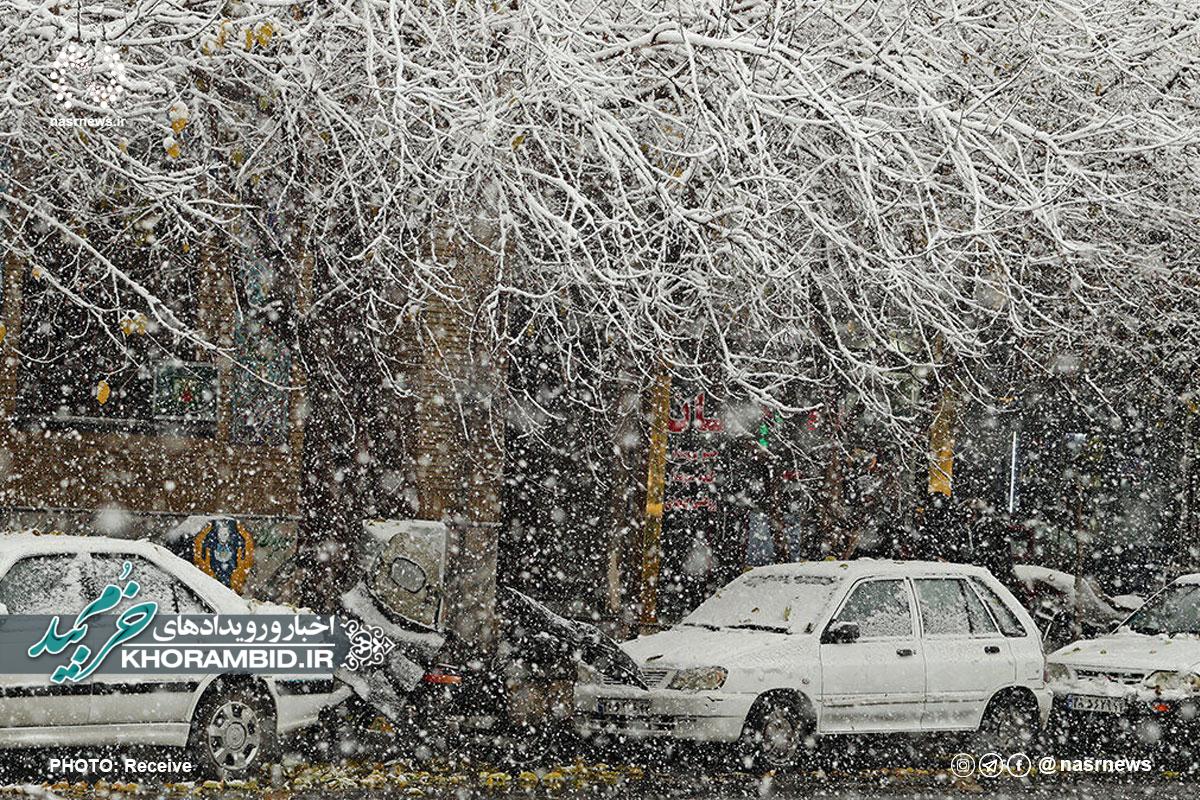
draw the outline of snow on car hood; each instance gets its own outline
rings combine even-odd
[[[801,635],[730,629],[710,630],[697,627],[677,626],[665,631],[623,643],[622,647],[642,668],[683,668],[701,666],[723,666],[727,668],[754,666],[771,666],[779,660],[779,648],[786,643],[792,645],[812,637]]]
[[[1192,637],[1149,636],[1135,633],[1122,633],[1095,639],[1078,641],[1060,649],[1048,657],[1048,662],[1072,667],[1093,667],[1105,669],[1150,672],[1162,670],[1188,671],[1200,665],[1200,639]]]

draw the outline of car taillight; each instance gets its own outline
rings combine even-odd
[[[423,682],[436,685],[460,685],[463,678],[459,675],[439,670],[425,673],[422,678]]]

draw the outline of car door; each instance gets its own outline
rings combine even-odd
[[[90,719],[93,724],[131,724],[176,723],[188,721],[194,699],[204,676],[197,674],[170,674],[130,675],[97,673],[93,677],[94,685]],[[178,614],[212,614],[212,609],[178,578],[143,556],[116,552],[93,553],[90,579],[97,592],[108,583],[118,583],[125,563],[132,565],[129,577],[137,580],[140,587],[136,602],[154,601],[158,603],[158,616]]]
[[[1015,600],[1004,600],[986,580],[978,576],[971,576],[969,582],[996,622],[1009,645],[1017,683],[1022,683],[1033,688],[1042,688],[1044,679],[1045,653],[1037,628],[1031,624],[1028,629],[1009,604],[1016,605]]]
[[[928,730],[975,729],[990,698],[998,689],[1014,684],[1015,672],[1010,646],[982,602],[962,576],[913,578],[920,615],[921,631],[926,663],[926,696],[923,727]]]
[[[866,732],[916,730],[920,727],[924,701],[925,679],[924,653],[916,630],[915,613],[910,586],[904,578],[871,578],[859,581],[851,588],[826,629],[836,624],[852,622],[858,626],[859,635],[856,641],[843,643],[827,642],[823,633],[820,648],[822,706],[820,724],[822,732]]]
[[[44,625],[33,626],[33,619],[22,619],[17,615],[60,615],[60,631],[65,633],[88,602],[83,578],[89,561],[86,554],[68,553],[30,554],[15,561],[0,579],[0,603],[6,613],[0,616],[0,624],[8,628],[4,640],[15,638],[26,648],[34,645],[45,631]],[[49,679],[56,667],[67,662],[71,654],[69,650],[58,656],[44,654],[37,659],[45,667],[34,674],[0,674],[0,742],[37,734],[33,729],[48,728],[58,730],[48,742],[70,742],[70,727],[88,723],[92,680],[55,684]],[[9,652],[6,657],[22,654]]]

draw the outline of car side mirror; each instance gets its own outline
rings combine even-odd
[[[854,622],[843,622],[834,621],[826,629],[822,639],[822,643],[837,644],[845,644],[852,643],[858,640],[860,636],[860,629],[858,623]]]

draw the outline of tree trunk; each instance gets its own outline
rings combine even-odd
[[[448,266],[458,285],[438,296],[431,296],[419,318],[419,362],[413,388],[417,395],[416,434],[413,449],[418,518],[446,522],[449,532],[446,626],[481,652],[491,652],[496,640],[495,600],[498,538],[501,521],[505,447],[506,353],[501,345],[479,322],[496,279],[496,258],[479,246],[441,237],[433,248],[438,262]]]

